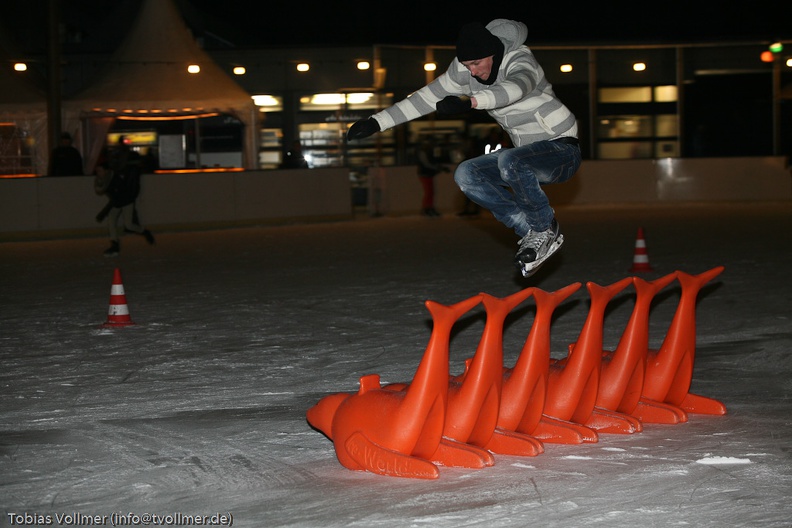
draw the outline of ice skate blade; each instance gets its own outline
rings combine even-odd
[[[523,263],[519,262],[517,263],[523,278],[528,278],[537,272],[544,262],[554,254],[560,248],[564,241],[564,236],[560,233],[555,242],[550,247],[548,251],[542,259],[527,263]]]

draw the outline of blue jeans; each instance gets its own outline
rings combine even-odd
[[[541,141],[528,145],[500,150],[461,162],[455,172],[454,178],[461,191],[471,200],[489,210],[498,221],[511,228],[521,239],[529,230],[544,231],[550,227],[554,218],[554,212],[541,185],[566,182],[575,174],[581,163],[581,154],[579,146],[555,141]]]

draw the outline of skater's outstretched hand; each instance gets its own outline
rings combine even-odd
[[[469,111],[472,107],[472,103],[470,97],[449,95],[447,96],[436,104],[437,112],[441,114],[457,114]]]
[[[366,138],[380,131],[380,125],[376,120],[370,117],[370,118],[357,121],[349,128],[347,135],[347,140],[354,140]]]

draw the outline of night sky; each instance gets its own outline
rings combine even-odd
[[[792,7],[785,1],[785,8],[767,8],[771,3],[697,0],[648,3],[622,0],[600,1],[504,1],[494,0],[470,2],[407,1],[388,3],[357,1],[283,4],[277,8],[280,14],[269,16],[262,11],[261,17],[250,16],[256,9],[248,6],[263,6],[265,2],[201,0],[190,0],[193,6],[206,16],[207,26],[225,24],[235,20],[243,21],[235,38],[257,44],[294,46],[311,45],[367,45],[375,43],[408,44],[454,44],[459,26],[470,21],[486,22],[494,18],[509,18],[525,22],[529,28],[529,43],[631,42],[652,42],[757,39],[775,39],[792,36]],[[485,12],[479,8],[483,5],[489,6]]]
[[[660,43],[792,39],[792,2],[783,2],[772,8],[771,3],[697,0],[646,3],[620,0],[602,1],[507,1],[493,0],[471,2],[401,1],[390,4],[376,0],[333,2],[282,2],[278,4],[259,0],[174,0],[197,35],[210,37],[206,46],[261,47],[369,46],[375,44],[453,45],[460,25],[472,21],[486,22],[494,18],[509,18],[525,22],[529,29],[528,44],[637,43]],[[123,35],[142,0],[63,0],[62,19],[67,32],[84,36],[77,44],[81,51],[98,51]],[[29,0],[25,2],[4,2],[0,23],[14,42],[26,49],[45,47],[47,0]]]

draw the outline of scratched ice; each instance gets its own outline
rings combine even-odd
[[[792,433],[790,389],[792,366],[790,313],[792,254],[786,237],[792,230],[792,210],[788,205],[688,205],[669,208],[557,208],[566,243],[531,280],[522,279],[511,265],[515,237],[490,218],[462,219],[447,210],[441,219],[361,217],[348,222],[189,232],[159,232],[154,247],[132,236],[123,238],[120,258],[103,259],[104,238],[0,242],[0,501],[3,527],[25,514],[47,516],[176,515],[233,515],[233,526],[357,527],[454,526],[744,526],[787,527],[792,516]],[[483,291],[501,298],[529,285],[552,291],[578,281],[607,285],[630,275],[636,231],[643,227],[653,278],[678,270],[696,274],[722,264],[726,271],[702,290],[697,303],[696,354],[692,391],[726,403],[727,416],[691,416],[687,424],[646,426],[641,434],[601,434],[598,444],[545,444],[545,453],[534,457],[495,456],[495,466],[478,470],[441,467],[438,480],[418,481],[349,470],[339,465],[331,441],[307,425],[305,411],[327,393],[357,390],[358,377],[377,372],[385,384],[411,380],[431,332],[425,299],[451,304]],[[561,358],[580,331],[589,307],[584,288],[560,305],[551,324],[553,357]],[[475,348],[485,321],[481,311],[474,312],[453,332],[450,373],[458,374]],[[533,304],[529,299],[510,315],[504,327],[504,364],[512,366],[533,321]],[[603,341],[610,350],[617,344],[633,306],[634,293],[629,287],[609,304],[603,327]],[[133,327],[104,330],[113,270],[120,268]],[[658,347],[672,318],[680,290],[672,284],[654,299],[650,319],[651,344]]]

